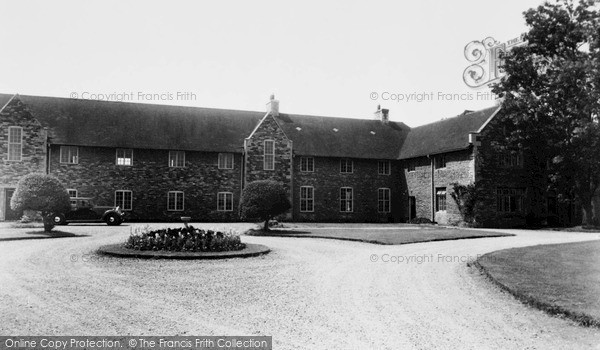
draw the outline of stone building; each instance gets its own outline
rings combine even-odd
[[[182,216],[190,216],[196,221],[238,221],[238,203],[245,184],[258,179],[275,179],[287,189],[292,206],[287,219],[298,221],[402,222],[420,216],[444,224],[460,222],[460,214],[450,195],[453,183],[469,184],[477,180],[488,179],[490,213],[485,224],[489,226],[522,224],[526,213],[532,205],[548,207],[545,193],[536,193],[536,201],[529,200],[528,185],[517,175],[522,167],[522,155],[508,155],[498,163],[483,168],[479,161],[486,152],[486,135],[495,135],[494,119],[499,117],[500,107],[471,112],[412,129],[403,123],[389,120],[388,110],[378,108],[374,117],[363,119],[324,117],[280,113],[278,101],[271,97],[266,113],[215,109],[0,94],[0,220],[16,219],[21,215],[10,210],[10,197],[20,177],[31,172],[49,173],[58,177],[73,196],[96,198],[98,205],[120,205],[130,220],[177,220]],[[510,175],[499,177],[496,168]]]

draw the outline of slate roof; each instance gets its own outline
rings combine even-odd
[[[293,142],[293,149],[295,154],[301,155],[379,159],[396,159],[401,146],[410,128],[402,123],[392,122],[385,124],[378,120],[326,117],[299,115],[281,114],[275,119],[287,135]]]
[[[243,152],[244,138],[248,136],[265,113],[255,112],[133,103],[113,102],[50,97],[29,96],[19,95],[21,99],[43,126],[48,127],[51,143],[84,146],[188,150],[223,152]]]
[[[474,112],[470,112],[454,117],[413,128],[408,135],[401,149],[399,159],[405,159],[465,149],[469,147],[469,141],[468,136],[470,132],[477,132],[486,122],[491,117],[498,111],[500,107],[496,106]]]
[[[19,95],[20,99],[26,104],[36,118],[49,130],[50,142],[56,144],[87,146],[181,150],[215,152],[242,152],[245,138],[249,136],[266,113],[261,112],[120,102],[112,102],[63,98]],[[275,118],[286,134],[293,142],[294,153],[300,155],[378,159],[403,159],[467,148],[469,132],[477,131],[499,107],[494,107],[462,115],[411,129],[403,123],[389,121],[387,125],[376,119],[360,119],[287,114],[281,114]],[[0,94],[0,109],[4,106],[13,95]]]

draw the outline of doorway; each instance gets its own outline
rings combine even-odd
[[[414,196],[409,196],[409,206],[408,204],[409,210],[409,221],[415,218],[416,218],[416,197]]]

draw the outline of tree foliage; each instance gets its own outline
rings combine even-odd
[[[503,55],[503,68],[506,74],[492,89],[502,100],[505,127],[509,144],[521,150],[530,157],[530,161],[544,169],[551,187],[564,198],[571,198],[580,202],[584,210],[584,224],[598,223],[592,211],[592,199],[600,184],[600,25],[598,0],[581,0],[578,4],[573,0],[560,0],[553,3],[547,3],[523,13],[530,30],[523,36],[527,44],[514,48]]]
[[[44,218],[45,230],[50,231],[53,227],[52,221],[47,217],[56,212],[67,212],[70,208],[70,204],[68,192],[56,177],[43,174],[33,173],[23,176],[20,180],[10,202],[11,208],[16,211],[27,210],[41,211]]]
[[[240,214],[243,219],[257,219],[265,221],[263,230],[268,231],[268,222],[271,218],[284,213],[292,207],[284,187],[280,184],[271,180],[259,180],[250,183],[244,188],[240,203]]]

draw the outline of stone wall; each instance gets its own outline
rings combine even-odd
[[[46,157],[46,131],[42,126],[31,114],[23,103],[16,96],[4,107],[0,113],[0,220],[4,220],[8,209],[6,205],[11,199],[5,197],[6,193],[5,189],[12,188],[16,188],[18,182],[21,177],[30,173],[45,173],[46,165],[45,161]],[[18,126],[22,128],[22,159],[19,161],[8,161],[8,129],[12,126]]]
[[[282,184],[288,193],[290,193],[289,198],[292,203],[292,208],[294,204],[291,197],[292,185],[292,143],[287,137],[274,118],[269,113],[260,123],[252,135],[245,140],[245,150],[246,154],[245,159],[244,184],[258,180],[273,180]],[[274,148],[275,152],[274,161],[274,170],[264,170],[264,140],[270,140],[274,141]]]
[[[378,175],[378,160],[366,159],[353,159],[353,173],[340,173],[340,158],[314,157],[314,172],[301,172],[301,156],[296,155],[294,158],[293,215],[295,221],[367,222],[400,222],[403,218],[405,193],[403,191],[400,162],[391,161],[391,175]],[[301,186],[314,186],[314,212],[300,212],[300,190]],[[353,187],[353,212],[349,213],[340,211],[340,187]],[[378,213],[378,195],[377,190],[380,188],[389,188],[391,195],[391,213]]]
[[[131,190],[133,198],[133,209],[127,214],[130,219],[139,220],[170,220],[179,221],[181,216],[191,216],[193,221],[237,221],[241,184],[242,154],[234,154],[234,169],[218,169],[218,153],[198,152],[185,151],[185,168],[168,167],[169,150],[157,150],[133,149],[133,166],[116,166],[116,148],[79,147],[79,164],[63,164],[59,163],[60,146],[54,144],[50,150],[50,173],[58,177],[68,189],[77,189],[79,197],[94,197],[98,205],[115,205],[115,190]],[[184,191],[184,211],[167,211],[167,195],[168,191]],[[217,211],[217,192],[233,192],[233,211]]]
[[[466,185],[472,183],[474,178],[474,158],[472,150],[467,150],[447,153],[443,154],[446,161],[446,166],[436,169],[434,165],[432,173],[432,160],[441,156],[437,155],[429,157],[420,157],[403,161],[407,187],[407,195],[416,197],[416,217],[421,218],[427,218],[442,224],[458,224],[462,219],[460,213],[456,204],[451,196],[452,190],[452,183],[458,183]],[[446,198],[447,210],[433,212],[436,204],[435,192],[437,188],[446,188]],[[414,163],[415,171],[408,171],[408,164]],[[432,184],[432,174],[434,179]],[[406,215],[408,218],[408,211]]]
[[[478,182],[482,188],[481,195],[482,200],[477,208],[480,216],[479,225],[487,227],[518,227],[526,225],[527,216],[540,218],[546,214],[547,181],[542,169],[525,154],[521,166],[512,166],[508,167],[500,164],[500,154],[511,150],[502,150],[506,145],[506,137],[504,133],[504,121],[501,112],[485,127],[480,137],[481,145],[478,149],[476,168]],[[523,211],[513,213],[501,213],[497,207],[497,188],[516,188],[525,190],[523,201]]]

